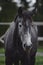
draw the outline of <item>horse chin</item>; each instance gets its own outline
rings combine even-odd
[[[31,48],[26,48],[28,47],[24,48],[26,47],[23,48],[26,53],[29,54],[30,54]]]

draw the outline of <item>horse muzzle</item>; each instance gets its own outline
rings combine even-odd
[[[32,44],[29,46],[28,47],[25,43],[24,45],[25,51],[30,52],[32,48]]]

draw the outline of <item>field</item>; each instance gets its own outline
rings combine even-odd
[[[43,56],[36,56],[36,60],[35,65],[43,65]],[[5,57],[3,56],[4,57],[0,56],[0,65],[5,65]],[[5,51],[2,47],[0,50],[0,53],[4,53]],[[42,49],[38,49],[38,51],[43,52],[43,50]]]
[[[43,56],[37,56],[36,59],[36,61],[35,65],[43,65]]]
[[[36,61],[35,65],[43,65],[43,57],[42,56],[38,56],[36,57]],[[5,57],[0,57],[0,65],[5,65]]]
[[[0,65],[5,65],[5,57],[0,57]]]

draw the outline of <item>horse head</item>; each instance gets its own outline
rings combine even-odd
[[[28,48],[28,49],[31,48],[32,44],[31,39],[31,32],[30,32],[32,20],[30,15],[29,12],[25,11],[22,11],[22,16],[18,16],[16,22],[17,20],[18,26],[18,31],[22,44],[24,50]]]

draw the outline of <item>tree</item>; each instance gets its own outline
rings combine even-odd
[[[28,2],[26,1],[28,0],[21,0],[21,4],[23,4],[25,8],[25,9],[29,8],[29,3],[31,3],[31,0]]]
[[[36,13],[34,17],[34,20],[38,21],[42,21],[43,19],[43,0],[36,0],[36,3],[32,6],[35,7]]]
[[[4,0],[2,1],[0,0],[1,1],[0,4],[1,8],[2,6],[2,11],[0,11],[0,21],[5,22],[11,22],[13,20],[16,13],[17,9],[16,3],[12,3],[11,0],[7,1],[9,0]]]
[[[36,4],[37,12],[41,14],[43,14],[43,0],[36,0]]]
[[[0,3],[5,2],[11,2],[13,0],[0,0]]]
[[[39,5],[40,6],[39,9],[40,14],[42,14],[43,16],[43,0],[40,0]]]

